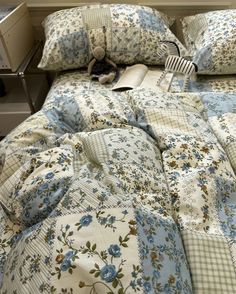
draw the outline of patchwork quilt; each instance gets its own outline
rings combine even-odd
[[[234,93],[218,92],[184,93],[160,93],[141,88],[121,93],[113,92],[108,88],[90,82],[86,76],[76,72],[63,74],[56,79],[41,110],[29,118],[9,134],[0,144],[0,294],[46,293],[117,294],[142,293],[201,293],[209,294],[236,293],[236,159],[236,97]]]

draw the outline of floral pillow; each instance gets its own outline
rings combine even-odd
[[[186,17],[182,19],[183,29],[183,33],[186,45],[193,57],[193,61],[198,65],[198,73],[205,74],[235,74],[236,72],[236,10],[220,10]]]
[[[102,46],[106,51],[107,56],[113,60],[116,64],[131,64],[135,63],[156,64],[163,64],[163,58],[160,58],[157,53],[160,40],[166,40],[173,41],[179,45],[181,53],[185,53],[185,49],[170,30],[171,21],[162,13],[149,7],[135,5],[119,4],[104,4],[96,5],[84,6],[58,11],[48,16],[43,23],[46,40],[42,58],[39,67],[43,69],[52,70],[61,70],[84,67],[87,66],[92,57],[91,52],[96,46]]]

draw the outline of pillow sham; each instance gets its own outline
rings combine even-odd
[[[236,10],[234,9],[222,10],[209,12],[186,17],[182,20],[184,40],[189,51],[193,58],[193,62],[197,63],[198,69],[198,73],[203,74],[231,74],[236,73]]]
[[[160,12],[149,7],[136,5],[118,4],[101,4],[95,5],[84,6],[58,11],[48,16],[43,23],[46,40],[42,58],[39,64],[39,68],[50,70],[63,70],[83,67],[87,66],[92,57],[91,50],[98,46],[102,46],[106,51],[108,57],[118,64],[131,64],[135,63],[156,64],[164,64],[163,58],[158,57],[157,53],[160,40],[169,40],[175,42],[179,46],[182,53],[185,53],[185,48],[169,29],[171,23],[167,16]]]

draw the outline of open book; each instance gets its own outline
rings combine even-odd
[[[157,82],[163,71],[163,69],[157,68],[149,68],[145,65],[141,64],[137,64],[126,68],[125,70],[118,81],[111,90],[119,90],[121,91],[133,89],[138,87],[142,87],[151,88],[157,91],[162,92],[167,92],[172,79],[173,75],[172,73],[168,73],[165,78],[158,87]]]

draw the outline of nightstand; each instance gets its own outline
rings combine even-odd
[[[0,136],[4,136],[8,133],[20,123],[32,114],[40,109],[44,101],[50,86],[48,77],[48,73],[37,68],[37,64],[39,63],[42,53],[43,45],[41,42],[37,42],[15,72],[8,70],[0,70],[0,77],[4,84],[6,91],[6,95],[0,98]]]

